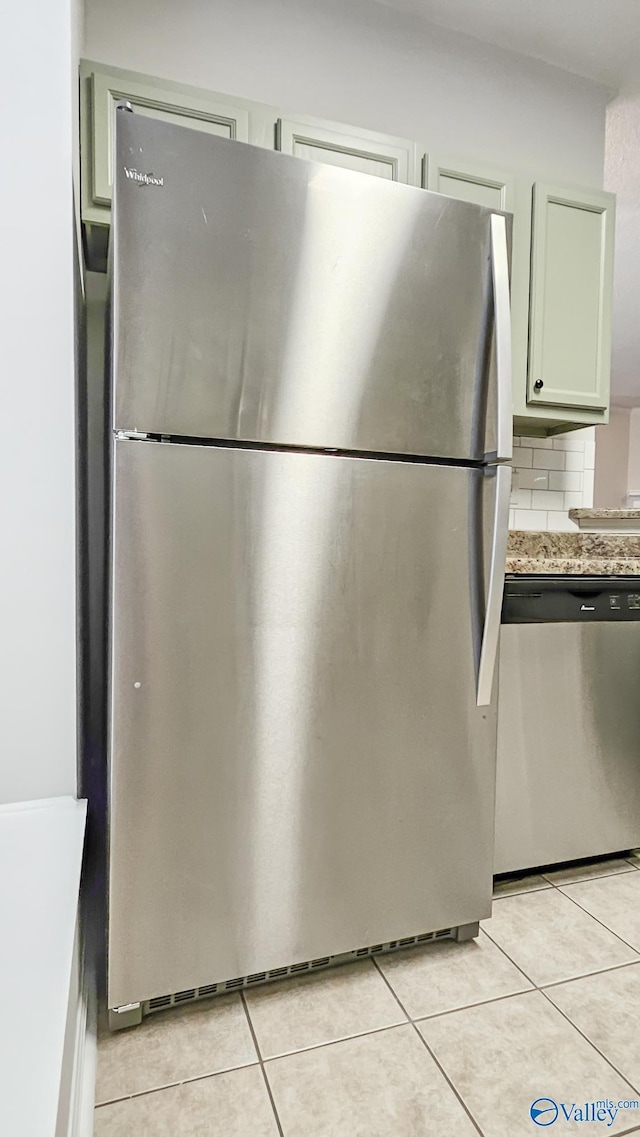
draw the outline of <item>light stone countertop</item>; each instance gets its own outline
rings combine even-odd
[[[634,508],[578,508],[569,510],[569,517],[578,527],[581,532],[617,534],[640,534],[640,509]]]
[[[569,510],[569,515],[572,520],[584,518],[603,519],[611,518],[616,519],[640,519],[640,509],[634,509],[577,508]]]
[[[628,535],[578,532],[562,533],[515,530],[509,533],[507,549],[506,572],[513,574],[623,576],[640,576],[640,533]]]

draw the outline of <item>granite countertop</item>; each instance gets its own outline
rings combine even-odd
[[[518,530],[509,532],[507,549],[506,572],[514,574],[619,576],[640,576],[640,534],[620,535],[579,532],[543,532]]]
[[[569,511],[569,515],[571,519],[591,518],[596,519],[605,519],[609,518],[618,519],[640,519],[640,509],[614,509],[576,508]]]
[[[577,508],[569,510],[569,517],[578,527],[579,531],[606,534],[625,534],[640,533],[640,509],[630,508]]]

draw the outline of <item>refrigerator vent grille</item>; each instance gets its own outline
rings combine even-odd
[[[308,973],[319,969],[326,968],[376,954],[396,951],[402,948],[454,937],[455,929],[445,928],[437,931],[404,938],[370,946],[334,956],[326,956],[285,967],[281,967],[249,975],[156,997],[143,1003],[143,1015],[168,1008],[172,1006],[266,983],[285,977]]]

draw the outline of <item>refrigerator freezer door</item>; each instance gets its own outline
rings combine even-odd
[[[115,429],[145,433],[471,460],[496,452],[491,210],[419,189],[205,135],[177,126],[122,112],[118,117],[113,262]]]
[[[478,648],[483,624],[482,549],[490,545],[495,479],[479,469],[313,454],[283,453],[126,440],[116,443],[110,782],[110,846],[109,1007],[474,921],[491,914],[496,706],[476,706]]]

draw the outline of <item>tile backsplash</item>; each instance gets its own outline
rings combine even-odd
[[[578,527],[568,518],[568,510],[577,507],[593,507],[593,495],[595,455],[595,427],[591,427],[550,438],[538,438],[523,436],[513,436],[513,478],[509,524],[511,529],[573,531]]]

